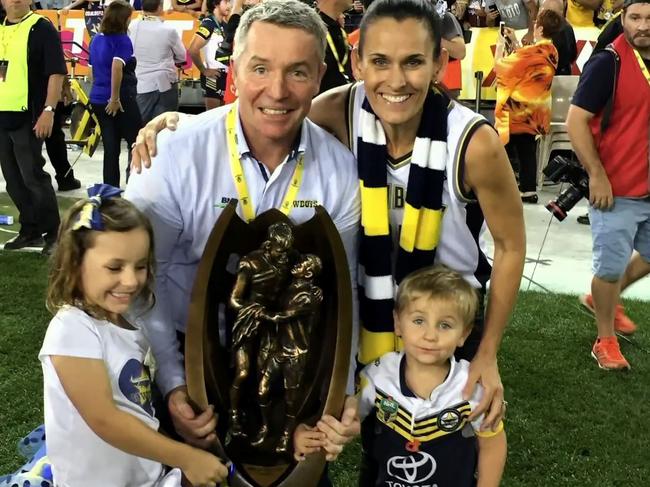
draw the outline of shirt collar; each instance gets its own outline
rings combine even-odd
[[[304,120],[301,125],[300,130],[294,142],[286,160],[289,161],[296,159],[301,154],[305,154],[307,143],[307,131],[305,127],[306,123]],[[254,158],[246,139],[241,123],[241,119],[238,112],[236,120],[236,126],[237,146],[240,157],[246,155]]]
[[[159,16],[151,14],[145,13],[143,11],[143,13],[140,18],[141,20],[146,21],[152,21],[163,22],[163,18]]]
[[[401,352],[399,370],[399,383],[401,394],[406,397],[417,398],[419,397],[416,394],[412,392],[407,383],[405,375],[406,361],[404,352]],[[447,375],[445,379],[441,384],[434,388],[430,396],[430,399],[437,390],[445,386],[445,385],[450,379],[453,375],[457,363],[453,355],[449,360],[450,362],[450,368]]]

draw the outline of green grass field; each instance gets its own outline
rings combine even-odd
[[[506,425],[509,442],[509,458],[503,485],[508,487],[553,486],[643,487],[650,486],[650,420],[647,413],[650,400],[650,333],[644,322],[650,311],[650,303],[628,302],[628,314],[642,326],[633,343],[623,342],[622,349],[634,369],[629,373],[602,372],[588,355],[595,331],[591,318],[580,309],[574,296],[523,292],[503,343],[500,364],[509,407]],[[0,474],[12,472],[21,462],[15,451],[16,441],[42,421],[42,391],[40,366],[36,355],[49,318],[43,304],[46,278],[46,262],[40,255],[0,252],[0,298],[2,312],[0,325]],[[333,484],[344,487],[355,485],[358,466],[358,444],[353,444],[332,468]]]
[[[0,244],[4,243],[15,236],[18,232],[20,226],[18,222],[18,211],[13,203],[7,193],[0,192],[0,214],[5,215],[9,215],[14,217],[14,225],[0,225]],[[68,209],[76,200],[75,198],[57,196],[60,210],[62,212]]]

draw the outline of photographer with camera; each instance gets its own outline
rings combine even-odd
[[[574,150],[589,176],[590,215],[593,241],[593,267],[592,294],[582,298],[583,304],[594,311],[598,330],[598,337],[592,349],[592,355],[602,369],[629,369],[630,365],[621,353],[615,332],[630,333],[637,327],[626,316],[618,303],[621,290],[650,272],[650,199],[649,195],[650,117],[650,0],[626,0],[621,18],[624,32],[606,49],[594,55],[585,66],[568,115],[566,124]],[[628,264],[634,249],[638,252]]]

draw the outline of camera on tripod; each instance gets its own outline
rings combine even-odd
[[[589,179],[588,175],[582,166],[578,163],[558,155],[551,160],[543,171],[546,177],[555,183],[566,182],[571,185],[559,195],[555,201],[551,201],[544,207],[549,211],[561,222],[566,218],[568,212],[575,206],[578,201],[584,197],[589,199]]]

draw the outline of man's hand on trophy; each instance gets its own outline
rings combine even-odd
[[[198,415],[190,404],[186,386],[182,386],[169,393],[167,401],[170,415],[176,431],[186,441],[190,444],[204,449],[209,447],[216,439],[216,427],[217,421],[214,411],[214,407],[211,405],[204,411]]]
[[[360,421],[358,415],[358,403],[355,396],[347,396],[345,401],[343,413],[340,421],[329,415],[323,416],[317,425],[318,429],[327,435],[326,444],[324,448],[327,461],[334,461],[343,450],[343,446],[360,434]]]
[[[228,477],[228,468],[215,456],[205,451],[188,446],[186,452],[179,461],[179,465],[184,475],[193,487],[215,487]]]
[[[305,460],[306,455],[316,453],[326,446],[326,442],[327,436],[316,427],[310,427],[305,424],[299,424],[295,429],[293,438],[294,448],[294,459],[299,462]]]

